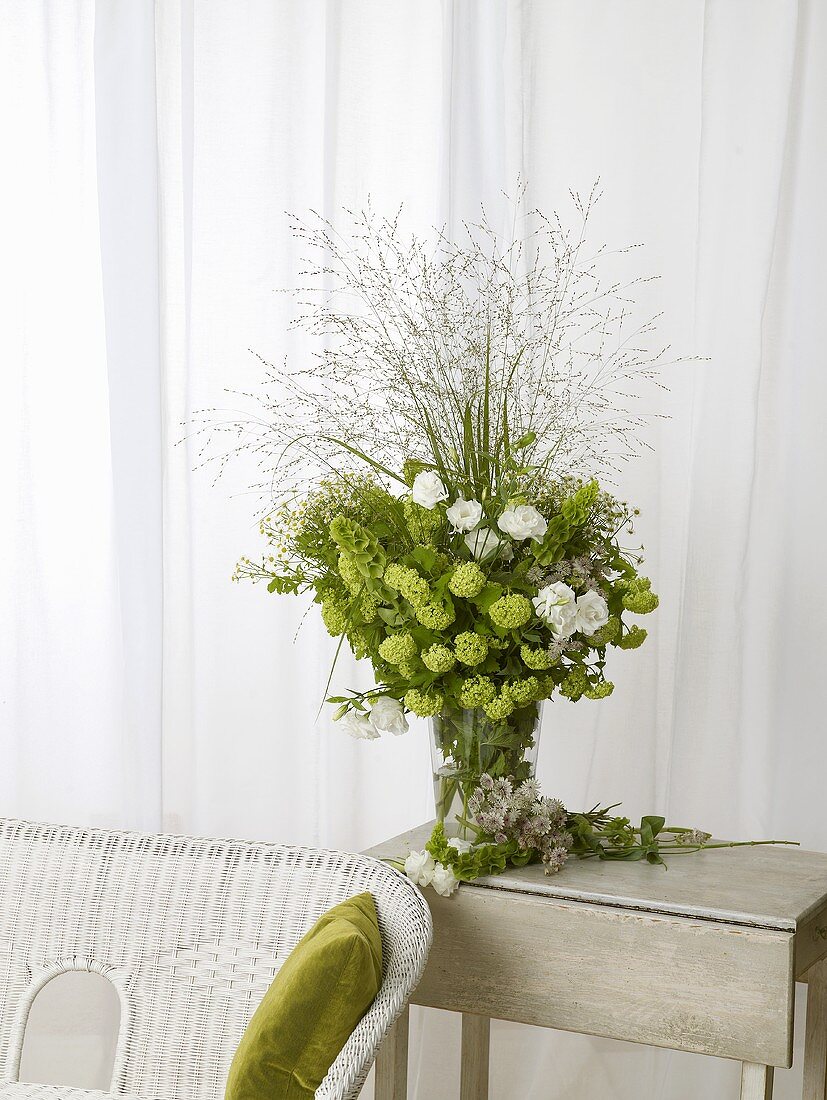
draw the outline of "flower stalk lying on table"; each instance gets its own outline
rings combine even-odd
[[[786,841],[713,842],[711,835],[698,829],[666,825],[664,817],[644,816],[636,827],[626,818],[610,814],[617,806],[597,807],[585,813],[569,813],[559,800],[543,797],[535,779],[515,785],[506,777],[495,779],[486,773],[469,801],[468,818],[462,824],[476,837],[472,843],[447,836],[442,823],[437,822],[423,851],[411,851],[404,862],[390,860],[416,884],[433,887],[443,897],[452,894],[460,882],[503,872],[508,868],[542,862],[546,875],[559,871],[570,856],[606,860],[641,861],[665,866],[664,854],[685,854],[711,849],[794,843]]]

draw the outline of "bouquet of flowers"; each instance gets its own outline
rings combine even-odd
[[[603,280],[598,271],[605,253],[586,248],[586,231],[596,191],[584,202],[572,195],[580,221],[575,231],[535,210],[520,217],[520,231],[505,242],[483,216],[459,244],[438,231],[430,241],[402,234],[399,218],[382,219],[369,210],[353,215],[349,239],[321,217],[292,227],[309,252],[297,323],[322,343],[314,362],[295,370],[266,363],[262,389],[241,396],[258,407],[254,416],[221,420],[214,409],[203,411],[204,461],[224,464],[240,451],[254,456],[265,506],[260,531],[268,545],[258,560],[242,557],[232,578],[263,582],[271,593],[309,593],[330,633],[373,667],[374,687],[330,698],[339,726],[358,739],[407,732],[409,714],[431,719],[437,823],[425,848],[400,863],[413,880],[449,895],[460,881],[539,861],[550,874],[575,856],[663,863],[663,853],[724,846],[700,830],[666,826],[663,817],[644,816],[638,826],[604,808],[572,814],[557,800],[542,796],[533,777],[541,705],[551,698],[602,700],[614,690],[605,670],[611,648],[636,649],[647,634],[634,620],[659,605],[636,550],[623,544],[638,513],[601,486],[623,460],[637,453],[643,419],[633,410],[640,382],[654,382],[664,352],[641,349],[654,324],[634,322],[633,288],[646,280]],[[216,433],[228,433],[230,445],[215,453]]]
[[[311,249],[298,324],[322,341],[314,363],[299,371],[267,364],[258,417],[217,426],[244,437],[223,456],[243,447],[257,456],[271,503],[260,526],[268,547],[259,559],[241,558],[233,578],[264,582],[271,593],[311,593],[330,634],[372,665],[376,686],[331,698],[340,727],[360,739],[406,731],[410,714],[431,719],[438,818],[449,823],[467,821],[468,801],[483,775],[523,782],[534,772],[540,703],[555,696],[598,701],[613,692],[605,668],[610,648],[637,649],[647,635],[633,620],[659,604],[634,549],[622,545],[637,513],[598,483],[635,451],[642,419],[632,408],[637,384],[654,378],[661,353],[641,351],[638,339],[652,324],[632,325],[631,284],[600,281],[599,254],[587,254],[585,232],[595,193],[585,203],[573,196],[581,221],[576,232],[534,210],[522,219],[523,232],[505,244],[483,217],[460,245],[437,233],[431,242],[403,236],[397,219],[380,219],[369,210],[354,216],[352,237],[345,241],[328,221],[294,222],[295,235]]]

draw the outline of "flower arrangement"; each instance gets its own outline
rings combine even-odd
[[[260,528],[268,547],[260,559],[241,558],[233,578],[263,582],[274,593],[310,593],[330,634],[373,667],[375,686],[330,697],[340,729],[363,740],[407,731],[409,715],[431,718],[438,819],[467,823],[469,800],[483,773],[520,782],[532,775],[541,703],[552,698],[600,700],[614,691],[605,669],[611,648],[637,649],[647,634],[634,620],[659,604],[636,550],[623,544],[637,513],[599,483],[637,450],[643,419],[634,407],[640,383],[654,381],[663,352],[640,350],[652,322],[633,323],[633,288],[644,280],[605,281],[585,243],[595,192],[584,202],[573,196],[581,224],[574,231],[537,211],[521,214],[521,232],[505,243],[483,217],[459,244],[439,233],[430,241],[404,235],[398,222],[367,211],[353,215],[349,241],[324,219],[292,226],[309,253],[297,324],[322,342],[314,363],[296,371],[267,364],[255,417],[219,424],[208,410],[208,431],[229,431],[236,442],[219,456],[220,466],[238,449],[256,456],[270,503]]]
[[[722,846],[697,830],[665,826],[664,818],[647,816],[636,827],[609,807],[571,814],[556,800],[542,797],[534,778],[540,706],[551,698],[602,700],[614,691],[605,669],[611,649],[638,649],[647,633],[635,620],[659,606],[637,549],[623,545],[638,513],[604,488],[619,464],[639,451],[644,418],[635,409],[640,384],[655,382],[665,349],[646,351],[652,320],[635,321],[634,289],[647,280],[605,279],[599,270],[606,253],[585,247],[596,188],[585,202],[574,194],[579,227],[567,230],[559,217],[521,211],[524,191],[517,197],[520,231],[505,242],[482,215],[458,243],[438,231],[430,241],[403,234],[399,218],[378,218],[371,209],[352,215],[349,239],[324,218],[293,222],[294,236],[308,248],[296,324],[322,343],[314,361],[296,370],[266,362],[262,388],[239,396],[257,407],[256,414],[222,420],[215,409],[204,410],[198,432],[208,436],[200,457],[222,469],[240,451],[255,459],[266,504],[260,530],[268,546],[258,560],[242,557],[232,577],[264,583],[270,593],[309,594],[331,636],[373,667],[374,687],[330,697],[339,727],[358,739],[406,733],[409,715],[431,718],[437,823],[423,852],[410,852],[403,867],[414,880],[449,895],[459,882],[533,862],[558,871],[570,855],[663,863],[663,853]],[[228,436],[231,443],[215,452],[214,440]]]

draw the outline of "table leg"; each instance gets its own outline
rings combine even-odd
[[[803,1100],[827,1100],[827,958],[817,963],[806,972],[808,986],[805,1036]]]
[[[488,1100],[489,1088],[489,1062],[490,1018],[476,1014],[462,1013],[461,1085],[460,1092],[460,1100]]]
[[[773,1067],[754,1063],[743,1062],[742,1066],[741,1085],[741,1100],[772,1100],[774,1071]]]
[[[409,1020],[409,1010],[407,1006],[392,1026],[380,1048],[375,1065],[374,1100],[407,1100],[407,1075]]]

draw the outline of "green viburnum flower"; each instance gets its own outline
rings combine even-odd
[[[646,590],[642,590],[638,592],[628,592],[623,598],[623,605],[626,610],[638,614],[648,614],[655,610],[659,604],[659,597],[653,592]]]
[[[454,644],[455,652],[458,660],[465,665],[474,666],[485,660],[488,652],[488,645],[484,638],[473,632],[462,632],[455,637]]]
[[[504,685],[501,691],[491,699],[488,703],[484,704],[483,708],[487,716],[493,720],[501,720],[509,716],[514,711],[514,702],[507,687]]]
[[[364,586],[365,581],[363,576],[351,555],[343,551],[338,556],[337,564],[338,572],[348,590],[351,594],[356,595]]]
[[[550,668],[553,663],[552,657],[547,648],[541,647],[532,647],[523,643],[520,650],[520,655],[522,660],[530,669],[537,670],[544,670]]]
[[[361,598],[360,605],[360,613],[365,623],[370,623],[375,621],[378,615],[378,608],[381,604],[381,600],[375,593],[369,592],[364,592]]]
[[[648,631],[635,625],[630,628],[626,634],[615,643],[616,647],[626,650],[630,650],[638,648],[645,641]]]
[[[491,679],[486,676],[475,676],[464,680],[459,691],[459,702],[464,709],[472,709],[483,706],[494,698],[495,688]]]
[[[348,640],[355,658],[360,660],[368,656],[370,648],[367,636],[361,628],[357,627],[348,632]]]
[[[379,647],[379,655],[390,664],[399,665],[403,662],[408,661],[417,655],[417,646],[412,636],[406,632],[390,635],[383,640]]]
[[[586,698],[594,700],[605,698],[611,695],[614,689],[614,684],[608,681],[604,681],[587,689],[584,693]]]
[[[659,597],[651,591],[651,579],[644,577],[637,577],[630,580],[617,582],[617,586],[624,592],[622,603],[625,609],[637,614],[646,614],[655,610],[659,604]]]
[[[590,683],[586,674],[582,667],[578,666],[574,666],[569,671],[567,675],[560,685],[560,693],[573,701],[577,701],[590,687]]]
[[[421,717],[429,717],[435,715],[442,709],[444,700],[441,693],[434,691],[423,691],[413,688],[404,695],[404,703],[408,710]]]
[[[415,503],[412,499],[409,498],[403,501],[403,511],[406,525],[415,542],[428,544],[434,541],[434,535],[443,524],[443,516],[439,509],[427,509]]]
[[[615,641],[621,629],[621,620],[616,616],[610,616],[607,623],[589,638],[589,645],[594,646],[604,646]]]
[[[425,604],[428,600],[430,592],[427,582],[415,569],[395,563],[391,563],[386,568],[383,580],[391,588],[396,590],[410,603],[415,607]]]
[[[521,707],[526,706],[540,698],[541,687],[538,678],[534,676],[530,676],[523,679],[511,681],[508,685],[508,691],[516,706]]]
[[[454,620],[454,613],[442,605],[428,603],[415,609],[416,618],[423,625],[429,629],[437,631],[446,629]]]
[[[491,620],[494,624],[502,629],[517,629],[527,623],[532,616],[534,611],[531,601],[521,594],[513,593],[504,595],[494,602],[489,609],[488,613]]]
[[[455,568],[448,585],[451,592],[458,597],[472,598],[479,594],[486,582],[486,576],[475,562],[466,562],[460,564]]]
[[[330,635],[338,637],[344,633],[347,622],[346,612],[342,602],[333,595],[329,595],[324,598],[321,605],[321,613],[324,624]]]
[[[421,671],[416,662],[412,660],[410,661],[403,661],[397,666],[398,668],[399,675],[404,679],[410,680],[417,672]]]
[[[453,667],[456,662],[455,656],[447,646],[440,644],[434,644],[422,653],[421,658],[427,669],[436,674],[446,673]]]

